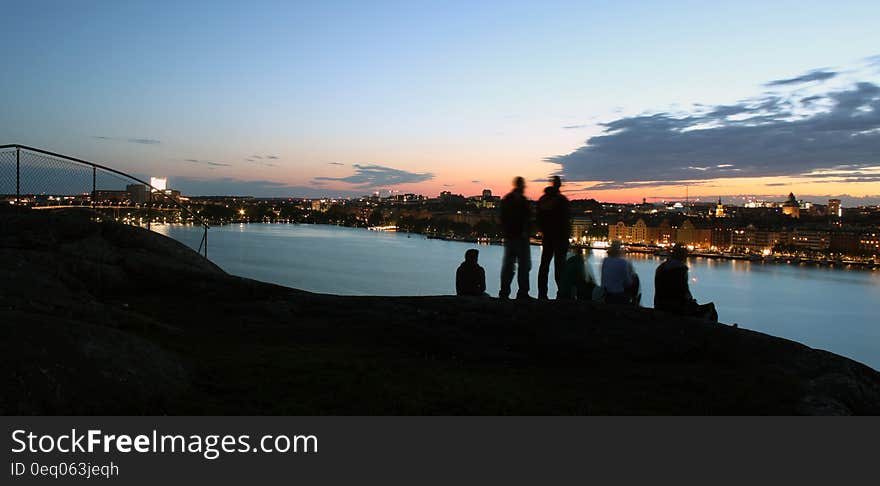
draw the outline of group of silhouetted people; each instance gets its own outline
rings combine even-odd
[[[538,300],[548,300],[549,264],[553,261],[558,300],[584,300],[638,306],[642,300],[639,277],[629,260],[624,258],[622,245],[619,241],[612,242],[601,266],[601,284],[596,281],[586,262],[590,252],[579,249],[569,250],[570,221],[569,216],[569,201],[561,192],[561,179],[555,175],[536,204],[538,228],[543,235],[541,259],[538,274]],[[513,278],[517,274],[517,299],[529,299],[529,273],[531,269],[530,242],[531,203],[525,195],[525,180],[518,176],[514,181],[514,188],[501,201],[500,211],[504,246],[499,297],[502,301],[510,297]],[[656,269],[654,305],[655,309],[677,314],[697,317],[717,322],[717,313],[713,303],[699,305],[692,296],[688,285],[687,248],[675,244],[667,259]],[[478,263],[479,250],[469,249],[456,273],[456,293],[463,296],[487,296],[484,270]]]

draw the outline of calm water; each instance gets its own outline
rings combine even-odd
[[[211,228],[209,236],[209,257],[229,273],[315,292],[357,295],[433,295],[454,293],[454,273],[466,249],[477,247],[480,251],[480,264],[486,269],[488,293],[498,294],[502,247],[470,244],[427,239],[423,236],[320,225],[248,224]],[[699,302],[715,301],[720,321],[799,341],[812,347],[833,351],[880,369],[880,322],[877,318],[877,304],[880,300],[880,271],[835,269],[697,258],[690,260],[692,293]],[[643,304],[650,306],[653,301],[653,272],[662,259],[647,255],[630,255],[643,286]],[[188,226],[160,226],[157,231],[194,247],[198,246],[202,229]],[[531,295],[537,295],[537,268],[541,248],[532,247]],[[604,251],[594,251],[588,263],[597,277]],[[556,295],[551,275],[550,295]]]

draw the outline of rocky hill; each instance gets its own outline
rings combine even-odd
[[[17,211],[12,208],[0,212],[0,362],[5,375],[0,403],[1,414],[880,414],[880,373],[850,359],[756,332],[674,317],[648,309],[635,309],[571,302],[508,302],[450,297],[347,297],[314,294],[228,275],[180,243],[140,228],[91,221],[88,212]]]

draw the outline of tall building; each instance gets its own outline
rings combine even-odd
[[[572,232],[571,237],[578,243],[582,242],[586,237],[593,224],[592,217],[576,216],[571,218],[571,230]]]
[[[715,209],[715,217],[720,218],[721,218],[725,217],[724,208],[721,198],[719,196],[718,202]]]
[[[163,191],[167,188],[167,178],[161,177],[151,177],[150,181],[150,185],[154,188],[154,192]]]
[[[144,204],[147,200],[147,187],[142,184],[131,184],[126,186],[126,190],[129,195],[130,201],[135,204]]]
[[[827,207],[828,216],[838,218],[842,217],[841,199],[829,199],[828,202],[828,209]]]
[[[787,215],[793,218],[799,218],[800,214],[800,205],[794,195],[791,192],[786,202],[782,205],[783,214]]]

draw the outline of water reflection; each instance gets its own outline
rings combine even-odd
[[[454,293],[454,273],[467,248],[480,249],[480,264],[486,269],[488,293],[498,295],[502,247],[427,239],[423,236],[370,231],[343,227],[282,224],[237,224],[210,229],[210,258],[230,273],[316,292],[358,295],[433,295]],[[715,301],[721,321],[797,340],[811,346],[831,350],[880,368],[880,327],[877,323],[875,304],[880,298],[880,271],[695,258],[689,260],[692,293],[699,302]],[[629,254],[641,280],[644,305],[652,306],[654,269],[663,260],[651,254]],[[152,229],[197,248],[201,237],[201,227],[157,225]],[[540,248],[532,247],[531,294],[535,295]],[[597,277],[605,250],[594,250],[588,262]],[[550,280],[550,294],[555,295],[555,284]]]

